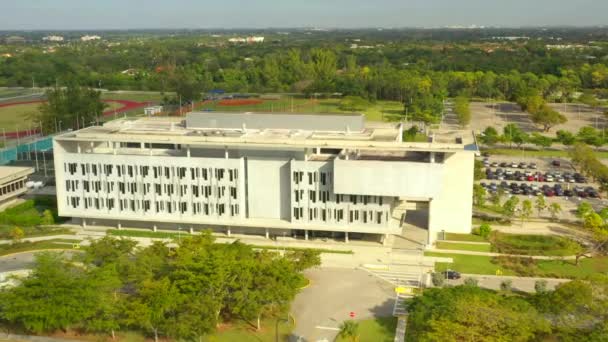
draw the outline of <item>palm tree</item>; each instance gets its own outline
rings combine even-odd
[[[345,320],[339,327],[340,331],[339,332],[339,336],[342,338],[348,338],[353,342],[357,342],[359,338],[358,331],[359,327],[359,323],[356,322],[351,320]]]

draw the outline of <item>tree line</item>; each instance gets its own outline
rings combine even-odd
[[[340,93],[346,96],[359,96],[369,101],[382,100],[394,100],[404,103],[404,114],[415,120],[437,122],[442,115],[444,98],[462,96],[523,102],[529,98],[563,102],[572,100],[579,89],[593,89],[600,92],[608,87],[608,68],[605,64],[584,62],[568,51],[548,51],[541,45],[516,43],[495,47],[497,51],[487,52],[482,45],[460,43],[448,44],[437,42],[409,42],[391,43],[379,41],[375,49],[351,49],[343,43],[327,44],[330,38],[325,42],[289,42],[257,46],[201,45],[194,38],[182,38],[172,39],[154,39],[133,42],[127,41],[117,46],[98,44],[57,47],[56,53],[49,54],[35,49],[28,49],[16,58],[9,58],[0,64],[0,86],[31,86],[33,81],[40,86],[64,85],[72,81],[82,86],[121,89],[169,91],[176,92],[186,101],[197,100],[202,92],[220,88],[228,92],[294,92],[310,94],[319,93],[329,94]],[[546,107],[542,105],[537,114],[540,124],[562,120]],[[513,65],[512,58],[520,62]]]
[[[535,285],[536,293],[529,295],[513,292],[510,281],[504,281],[501,285],[501,290],[497,292],[479,288],[474,281],[468,281],[463,286],[427,289],[422,296],[415,297],[408,306],[408,314],[406,341],[426,342],[437,341],[522,341],[546,341],[550,340],[599,342],[608,340],[608,276],[599,274],[587,279],[572,281],[558,285],[554,291],[547,290],[546,281],[537,281]]]
[[[157,339],[161,336],[175,339],[198,340],[216,331],[217,325],[243,319],[259,330],[261,319],[285,314],[303,281],[302,270],[321,264],[318,252],[307,250],[287,252],[282,256],[272,251],[260,251],[239,242],[228,244],[215,243],[209,232],[201,234],[181,239],[174,248],[162,242],[155,242],[147,248],[138,248],[133,240],[107,237],[92,242],[83,254],[70,259],[60,254],[52,253],[38,254],[33,272],[15,287],[2,289],[0,293],[0,317],[6,326],[38,334],[70,329],[88,333],[99,333],[115,336],[117,331],[134,330]]]

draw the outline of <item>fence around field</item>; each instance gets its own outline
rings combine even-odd
[[[32,152],[52,150],[52,136],[47,136],[38,139],[34,141],[25,143],[12,147],[5,148],[0,150],[0,165],[5,165],[10,163],[14,161],[20,160]]]

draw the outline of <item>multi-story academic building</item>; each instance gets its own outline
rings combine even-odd
[[[427,218],[421,226],[426,231],[424,244],[432,243],[440,232],[469,232],[471,228],[473,169],[476,146],[459,131],[429,137],[429,142],[418,143],[402,142],[403,124],[366,123],[363,115],[331,115],[194,112],[182,117],[123,119],[57,136],[54,140],[54,156],[59,214],[80,219],[83,225],[101,225],[119,227],[146,227],[152,229],[179,229],[195,231],[209,228],[231,234],[260,234],[268,236],[326,237],[375,240],[389,244],[392,235],[407,234],[407,216],[417,212]]]

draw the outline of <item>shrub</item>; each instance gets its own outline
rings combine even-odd
[[[478,286],[478,280],[474,278],[469,277],[464,280],[464,285],[469,286]]]
[[[534,286],[536,293],[542,294],[547,292],[547,281],[545,280],[538,280],[535,282],[535,286]]]
[[[445,277],[443,273],[439,272],[436,272],[432,274],[432,284],[436,287],[441,287],[443,286],[445,281]]]
[[[488,238],[492,230],[490,225],[486,223],[482,223],[484,224],[481,224],[478,231],[480,236],[486,239]]]
[[[503,291],[511,291],[512,287],[512,280],[510,279],[505,279],[507,280],[503,280],[500,285],[500,289]]]

